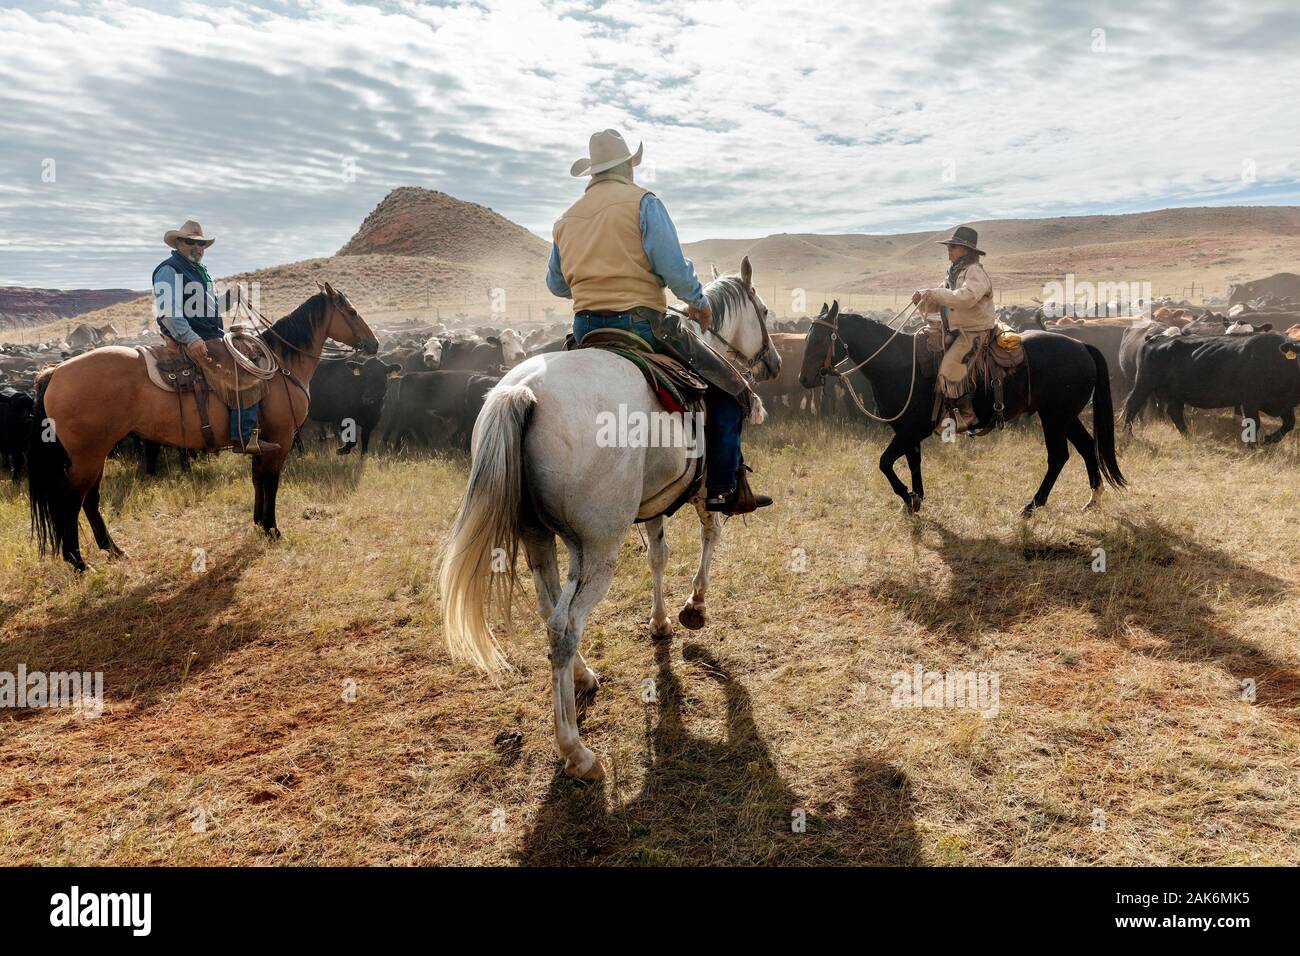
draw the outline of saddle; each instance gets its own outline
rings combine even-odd
[[[573,348],[600,348],[616,353],[636,365],[667,411],[678,413],[698,410],[697,406],[702,404],[708,386],[706,382],[687,365],[674,356],[653,350],[639,335],[622,329],[605,328],[592,330]]]
[[[967,382],[975,390],[983,389],[992,390],[995,421],[976,434],[984,434],[996,427],[1004,427],[1004,383],[1022,364],[1029,373],[1021,335],[1008,325],[998,320],[994,329],[975,338],[972,348],[962,359],[968,370]],[[931,323],[925,331],[926,355],[921,365],[928,374],[935,375],[946,348],[955,337],[955,332],[945,336],[940,325]],[[936,392],[935,415],[937,419],[943,397]]]
[[[259,402],[264,398],[270,382],[257,379],[239,369],[222,339],[207,340],[207,348],[220,367],[197,365],[171,337],[164,336],[163,343],[155,346],[136,346],[137,351],[144,361],[149,379],[155,386],[177,394],[179,414],[182,410],[183,397],[187,393],[194,393],[205,447],[210,450],[216,446],[208,414],[208,396],[213,394],[230,409],[242,409]],[[268,372],[267,359],[260,353],[240,346],[240,353]]]
[[[580,342],[575,342],[571,333],[566,340],[566,349],[600,348],[614,353],[633,363],[639,370],[665,410],[669,412],[696,415],[701,422],[705,414],[704,397],[708,387],[706,382],[687,365],[674,356],[652,350],[648,343],[637,334],[622,329],[606,328],[589,331]],[[660,516],[670,517],[684,504],[694,497],[703,481],[705,456],[701,454],[694,456],[694,473],[688,487],[659,515],[636,520],[641,521]]]

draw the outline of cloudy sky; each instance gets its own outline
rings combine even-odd
[[[897,232],[997,217],[1133,211],[1167,206],[1300,203],[1300,3],[1280,2],[920,2],[709,2],[703,0],[426,3],[271,0],[260,2],[0,1],[0,285],[143,288],[164,251],[160,233],[191,215],[222,239],[209,255],[214,273],[225,274],[335,252],[390,188],[418,184],[488,206],[543,235],[582,186],[567,174],[594,129],[612,126],[647,145],[641,179],[664,198],[685,240],[792,232]]]

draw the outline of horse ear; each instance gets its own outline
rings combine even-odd
[[[713,280],[720,278],[720,274],[716,264],[712,263],[710,265]]]
[[[327,280],[322,284],[322,291],[323,291],[332,298],[336,295],[335,291]]]
[[[834,321],[838,316],[840,307],[837,299],[832,301],[828,317],[828,321]]]
[[[325,287],[320,280],[316,280],[316,283],[320,292],[325,292]]]
[[[740,277],[745,286],[750,286],[752,281],[752,267],[747,255],[742,258],[740,274]]]

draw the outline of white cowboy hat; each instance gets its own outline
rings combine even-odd
[[[207,236],[198,222],[189,218],[179,229],[169,230],[164,234],[164,243],[174,249],[177,248],[177,241],[181,238],[203,243],[205,247],[215,242],[215,237]]]
[[[613,168],[629,161],[633,167],[639,165],[642,159],[643,143],[639,144],[636,154],[630,152],[623,138],[616,130],[608,129],[592,134],[589,143],[589,157],[576,160],[571,167],[571,176],[578,177],[599,173]]]

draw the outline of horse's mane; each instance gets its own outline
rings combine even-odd
[[[267,340],[267,344],[283,355],[288,350],[302,350],[310,346],[316,330],[324,314],[327,298],[326,293],[318,292],[307,299],[288,315],[276,321],[262,337]]]
[[[715,329],[719,335],[725,338],[729,337],[730,327],[739,312],[749,301],[744,284],[737,274],[729,274],[717,278],[704,287],[704,293],[716,322]]]

